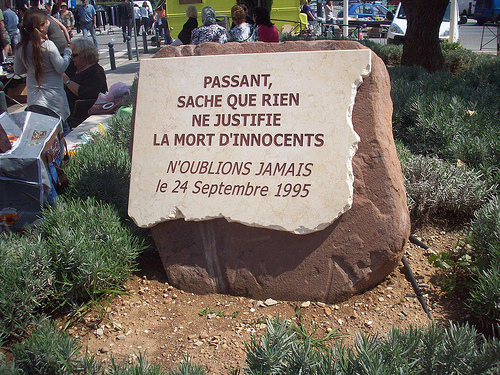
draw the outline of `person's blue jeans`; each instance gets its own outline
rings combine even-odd
[[[98,48],[98,44],[96,36],[96,32],[94,27],[93,22],[81,22],[82,31],[83,35],[84,38],[88,38],[89,31],[92,37],[93,42],[96,48]]]

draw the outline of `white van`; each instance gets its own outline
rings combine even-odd
[[[402,3],[400,3],[397,9],[393,20],[389,28],[387,36],[387,44],[400,44],[404,42],[407,26],[407,22],[405,13],[402,7]],[[445,40],[449,38],[450,30],[450,25],[451,3],[449,3],[442,21],[439,32],[439,37],[441,40]],[[456,6],[457,12],[455,19],[455,27],[454,40],[458,40],[459,36],[458,19],[459,21],[458,8]]]
[[[150,14],[154,15],[153,7],[152,6],[149,0],[146,0],[147,6],[150,12]],[[136,4],[140,7],[142,7],[143,6],[144,0],[137,0],[133,1],[135,6]]]

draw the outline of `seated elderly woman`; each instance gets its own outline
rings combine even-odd
[[[228,42],[228,35],[227,30],[223,27],[217,24],[214,7],[207,6],[202,9],[201,17],[203,25],[197,28],[192,31],[191,44],[197,45],[206,42],[217,42],[221,44]]]
[[[89,116],[88,111],[98,97],[99,93],[106,93],[108,89],[104,69],[98,64],[99,58],[99,53],[97,49],[89,39],[79,38],[73,40],[71,45],[72,53],[72,60],[65,73],[63,73],[63,80],[71,114],[68,120],[70,127],[74,127],[85,120]]]

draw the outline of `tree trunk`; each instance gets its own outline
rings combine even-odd
[[[439,37],[439,29],[447,7],[449,0],[402,0],[402,5],[405,11],[407,19],[407,28],[401,64],[406,66],[415,65],[419,65],[431,72],[444,69],[444,60],[440,46]]]

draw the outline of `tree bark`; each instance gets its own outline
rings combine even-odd
[[[441,50],[439,38],[439,29],[447,7],[449,0],[402,0],[402,5],[405,11],[407,19],[407,28],[401,64],[406,66],[419,65],[431,72],[444,69],[444,58]]]

